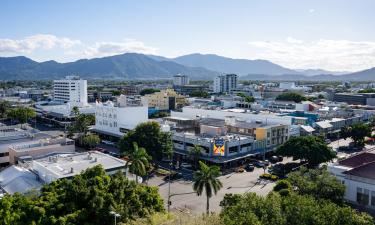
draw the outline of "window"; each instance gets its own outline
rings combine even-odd
[[[232,153],[237,153],[238,151],[238,146],[232,146],[234,147],[229,147],[229,151],[230,155]]]
[[[4,153],[0,153],[0,157],[4,157],[9,156],[9,152],[2,152]]]
[[[364,189],[357,187],[357,202],[361,205],[368,205],[369,203],[369,190],[365,189]]]
[[[371,194],[371,206],[375,207],[375,191],[372,191]]]

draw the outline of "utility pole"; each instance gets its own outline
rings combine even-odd
[[[168,212],[170,212],[170,207],[171,203],[170,199],[171,197],[170,190],[171,186],[170,188],[171,182],[171,172],[172,162],[170,154],[169,155],[169,170],[168,185]]]

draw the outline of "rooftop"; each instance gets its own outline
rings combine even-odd
[[[58,154],[51,156],[39,159],[33,161],[33,167],[38,166],[38,165],[42,167],[59,178],[68,177],[76,175],[80,173],[88,168],[98,165],[102,165],[105,170],[109,170],[125,166],[126,161],[111,156],[97,151],[90,151],[90,152],[71,154]]]

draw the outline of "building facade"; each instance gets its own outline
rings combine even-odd
[[[66,103],[68,102],[71,103],[75,103],[81,105],[87,105],[88,101],[87,86],[87,82],[86,80],[82,80],[77,76],[68,76],[64,78],[66,79],[60,80],[54,80],[54,100]]]
[[[235,74],[228,74],[224,75],[218,76],[214,78],[213,92],[216,93],[228,93],[237,88],[237,75]]]
[[[147,104],[142,103],[138,101],[134,102],[129,99],[125,96],[121,95],[118,99],[116,103],[110,101],[103,103],[97,101],[95,108],[95,118],[96,118],[94,130],[95,132],[104,134],[108,135],[112,135],[116,137],[120,137],[129,130],[133,129],[140,123],[148,121],[148,108]]]
[[[148,94],[142,97],[143,101],[147,102],[149,108],[154,108],[157,110],[174,110],[178,108],[180,108],[187,104],[187,100],[184,96],[179,94],[172,89],[166,89],[164,90],[159,91],[161,92],[156,92],[152,94]]]
[[[188,85],[190,81],[189,77],[185,75],[178,74],[174,76],[173,77],[173,85],[176,86],[181,86]]]

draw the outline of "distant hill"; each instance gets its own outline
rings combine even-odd
[[[210,70],[217,71],[225,73],[234,73],[239,75],[256,74],[278,75],[289,74],[301,74],[301,73],[278,65],[266,60],[258,60],[238,59],[234,59],[220,56],[212,54],[203,54],[195,53],[197,54],[192,54],[178,57],[173,59],[176,62],[186,66],[195,67],[202,67]]]
[[[182,56],[175,58],[169,58],[153,55],[146,55],[134,53],[126,53],[119,55],[90,59],[83,59],[67,63],[60,63],[55,61],[37,62],[23,56],[13,57],[0,57],[0,80],[29,80],[52,79],[60,78],[72,74],[91,79],[127,79],[131,80],[140,79],[151,79],[170,78],[174,75],[179,73],[187,75],[192,79],[201,80],[212,80],[214,76],[223,73],[234,73],[241,75],[240,79],[244,80],[248,79],[253,80],[305,80],[328,81],[332,80],[343,81],[347,80],[352,81],[358,80],[371,81],[375,80],[375,68],[337,76],[337,72],[324,71],[319,69],[301,70],[296,71],[286,68],[265,60],[257,60],[233,59],[215,55],[194,54]]]
[[[16,57],[0,57],[0,80],[19,79],[54,79],[73,74],[86,78],[117,79],[147,79],[170,78],[174,75],[180,73],[189,75],[193,79],[212,79],[218,72],[211,71],[204,68],[190,67],[185,66],[172,61],[164,61],[156,60],[143,54],[130,53],[100,58],[88,59],[84,59],[73,62],[65,63],[60,63],[53,61],[42,62],[40,63],[22,56]]]
[[[338,71],[330,71],[319,69],[296,69],[294,70],[304,75],[309,76],[322,75],[326,74],[335,75],[341,75],[349,73],[350,72]]]

